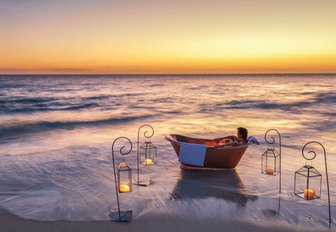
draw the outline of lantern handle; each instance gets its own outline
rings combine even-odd
[[[309,154],[313,154],[312,158],[307,157],[305,154],[305,149],[308,145],[312,143],[316,143],[320,145],[323,149],[325,154],[325,150],[324,147],[321,143],[314,141],[310,141],[312,142],[308,142],[307,145],[306,143],[302,149],[302,156],[307,160],[311,160],[315,159],[317,154],[316,153],[316,152],[312,150],[306,152]]]
[[[146,127],[150,129],[151,133],[148,135],[146,135],[148,131],[149,130],[145,130],[143,134],[144,137],[147,138],[151,138],[154,134],[154,129],[151,125],[147,124],[144,124],[140,126],[138,130],[137,147],[137,183],[139,187],[140,177],[139,165],[140,163],[140,148],[139,150],[140,142],[140,132],[142,128]]]
[[[281,149],[282,145],[281,144],[281,135],[279,131],[275,129],[270,129],[265,133],[264,138],[267,144],[274,144],[276,140],[275,139],[272,135],[269,135],[269,132],[273,131],[277,133],[278,134],[279,148],[279,162],[280,160],[279,167],[280,171],[279,180],[279,194],[281,194],[281,178],[282,172],[281,168],[282,164],[281,157],[282,159]],[[271,140],[267,139],[270,138]]]
[[[281,135],[279,131],[275,129],[270,129],[265,133],[264,138],[267,144],[274,144],[276,140],[275,139],[271,134],[270,136],[269,133],[269,132],[274,131],[278,134],[279,140],[278,138],[279,142],[279,152],[281,155]],[[268,136],[269,134],[269,137],[266,136]],[[268,139],[270,138],[271,140]]]
[[[319,142],[315,141],[311,141],[304,145],[304,147],[302,149],[302,156],[307,160],[313,160],[316,156],[317,155],[315,151],[311,150],[307,152],[313,154],[313,158],[307,158],[304,153],[306,147],[311,144],[317,144],[321,146],[323,150],[325,165],[326,176],[327,184],[328,201],[329,217],[329,227],[330,227],[332,222],[331,219],[331,211],[330,198],[329,181],[328,175],[327,164],[326,151],[324,146]]]
[[[128,154],[132,151],[133,146],[131,140],[126,137],[119,137],[113,141],[112,146],[112,156],[113,168],[115,184],[116,195],[117,199],[118,211],[119,217],[119,221],[121,221],[121,213],[120,208],[119,195],[118,191],[117,180],[115,168],[115,161],[114,148],[115,144],[117,141],[122,139],[127,140],[127,141],[130,145],[130,146],[129,150],[125,151],[123,151],[125,148],[125,146],[122,146],[119,151],[119,153],[123,156],[124,156]]]
[[[151,134],[149,135],[145,135],[149,132],[147,131],[148,130],[144,131],[144,137],[147,138],[151,138],[154,134],[154,129],[151,125],[147,124],[143,124],[143,125],[139,127],[138,132],[138,137],[139,139],[140,130],[144,127],[149,127],[151,130]]]

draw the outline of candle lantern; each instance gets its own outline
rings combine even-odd
[[[146,166],[153,165],[157,163],[157,150],[156,146],[155,146],[150,142],[146,142],[141,146],[140,147],[140,160],[141,164],[145,165]]]
[[[312,166],[308,165],[305,165],[297,171],[295,172],[294,189],[294,194],[298,196],[307,200],[311,200],[320,198],[321,194],[322,175]]]
[[[119,193],[124,193],[131,192],[132,190],[132,170],[124,160],[123,162],[119,163],[118,167],[117,168],[117,177],[118,189]]]
[[[279,177],[279,194],[281,194],[281,136],[279,132],[275,129],[271,129],[266,132],[264,137],[266,142],[268,146],[267,150],[261,155],[261,173],[273,176],[280,174]],[[275,144],[276,140],[271,134],[270,136],[270,132],[274,132],[277,133],[278,137],[278,148],[276,148]]]
[[[131,220],[132,213],[133,212],[129,210],[127,211],[121,211],[120,206],[119,193],[127,193],[132,191],[132,170],[126,162],[125,159],[125,155],[129,154],[131,152],[132,148],[132,144],[130,140],[128,138],[124,137],[120,137],[116,139],[115,139],[112,145],[112,153],[113,171],[114,175],[115,187],[117,201],[118,211],[111,210],[109,214],[109,216],[112,221],[121,222],[127,222]],[[115,164],[115,160],[114,149],[115,143],[119,140],[125,140],[130,144],[130,148],[129,149],[125,151],[125,146],[122,146],[119,151],[119,152],[123,157],[122,162],[119,163],[116,168]],[[117,173],[116,171],[117,168]]]
[[[273,148],[269,148],[262,154],[261,171],[263,174],[274,175],[274,176],[280,173],[280,153],[279,153]]]
[[[147,186],[151,183],[150,179],[144,180],[140,180],[140,168],[139,163],[143,164],[144,166],[148,166],[153,165],[157,163],[157,148],[149,141],[145,142],[144,144],[140,146],[140,132],[142,128],[149,128],[151,133],[147,134],[148,130],[144,131],[144,137],[148,139],[152,137],[154,135],[154,131],[153,127],[147,124],[143,124],[145,125],[140,126],[138,130],[137,151],[137,184],[140,186]]]
[[[301,168],[295,172],[294,181],[294,194],[297,196],[307,200],[312,200],[321,198],[322,174],[311,165],[306,164]],[[327,192],[328,197],[329,215],[329,227],[331,224],[331,214],[330,201],[329,180],[328,176],[327,165],[326,152],[324,146],[320,143],[315,141],[311,141],[305,145],[302,149],[302,156],[308,161],[312,161],[316,156],[316,152],[311,150],[306,153],[313,155],[310,157],[306,156],[304,152],[305,152],[305,148],[309,145],[318,145],[322,147],[324,155],[325,167],[326,174]]]

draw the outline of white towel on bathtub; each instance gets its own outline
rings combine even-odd
[[[182,143],[180,144],[179,161],[183,163],[196,166],[204,166],[204,162],[206,153],[206,147],[205,145],[193,144],[186,143]]]

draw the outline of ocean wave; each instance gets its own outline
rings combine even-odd
[[[88,101],[92,100],[96,101],[99,100],[103,100],[111,98],[111,95],[102,95],[98,96],[86,97],[85,100],[90,100]]]
[[[14,125],[0,126],[0,138],[4,143],[6,139],[10,139],[14,137],[16,138],[24,134],[24,135],[34,133],[41,133],[53,130],[61,129],[70,130],[75,129],[81,127],[93,127],[100,126],[126,123],[131,121],[147,119],[155,116],[151,114],[145,114],[147,115],[130,116],[116,117],[103,119],[99,119],[90,121],[45,121],[27,122],[23,122],[19,124]]]
[[[155,103],[174,103],[175,101],[175,99],[171,97],[165,97],[161,98],[158,98],[151,100]]]
[[[165,85],[166,84],[159,83],[157,84],[150,84],[149,87],[164,87]]]
[[[319,93],[315,95],[314,100],[317,103],[331,103],[335,104],[336,102],[336,93],[332,92],[327,92],[323,93]]]
[[[236,100],[230,101],[226,103],[219,103],[215,106],[217,107],[233,109],[249,109],[253,108],[258,109],[266,109],[264,110],[273,109],[278,109],[286,111],[291,111],[299,109],[297,108],[310,107],[314,105],[323,103],[324,104],[334,104],[336,101],[336,94],[332,92],[328,92],[326,93],[319,93],[312,96],[311,98],[300,101],[285,103],[287,102],[272,102],[265,100]]]
[[[0,100],[0,104],[4,104],[8,103],[13,104],[32,104],[48,102],[58,100],[57,98],[51,98],[49,97],[45,98],[41,97],[38,97],[34,98],[24,98],[10,99]]]
[[[10,89],[14,89],[19,88],[24,86],[24,84],[20,83],[1,83],[0,87],[0,91],[2,89],[6,90]]]
[[[4,114],[9,113],[18,113],[56,111],[68,111],[84,109],[101,108],[111,108],[111,106],[118,105],[118,102],[122,102],[131,97],[135,97],[137,96],[144,95],[144,93],[121,93],[123,94],[105,95],[101,95],[85,97],[69,97],[65,98],[47,97],[20,97],[9,99],[4,97],[0,98],[0,113]]]
[[[236,109],[249,109],[253,108],[256,109],[263,109],[267,110],[272,109],[279,109],[287,111],[293,109],[291,108],[308,106],[308,105],[312,103],[308,102],[304,102],[286,103],[282,103],[270,102],[263,100],[242,100],[240,101],[232,101],[227,103],[227,107],[225,108]]]
[[[73,98],[60,99],[53,97],[33,97],[27,98],[19,97],[21,98],[7,99],[0,99],[0,103],[1,113],[15,113],[43,111],[55,111],[59,110],[63,111],[70,110],[75,110],[87,108],[99,107],[101,105],[94,101],[89,101]]]
[[[81,104],[66,106],[61,105],[63,104],[55,104],[41,105],[30,107],[5,107],[1,107],[2,109],[0,112],[4,114],[9,113],[30,113],[37,112],[56,111],[71,111],[83,109],[95,108],[100,107],[100,105],[96,103],[87,103],[85,104]]]
[[[196,91],[206,89],[210,86],[204,84],[203,85],[195,86],[187,88],[187,90],[198,90]]]

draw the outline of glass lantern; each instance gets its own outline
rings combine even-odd
[[[321,192],[322,176],[314,167],[309,165],[306,165],[301,168],[295,172],[294,189],[294,194],[304,199],[309,200],[317,199],[321,197]]]
[[[280,154],[273,148],[269,148],[262,154],[261,161],[261,173],[264,174],[272,175],[274,176],[280,173]]]
[[[150,142],[145,142],[144,144],[140,146],[140,161],[143,165],[148,166],[153,165],[157,163],[157,150],[156,146],[155,146]]]
[[[306,200],[312,200],[321,198],[322,176],[320,172],[313,167],[311,163],[308,166],[307,162],[304,166],[295,172],[294,181],[294,194],[297,196]],[[327,156],[325,148],[320,142],[315,141],[311,141],[303,146],[302,151],[302,155],[305,160],[312,162],[316,157],[317,153],[315,150],[319,147],[322,149],[324,158],[325,170],[326,183],[328,200],[329,227],[330,229],[332,222],[331,213],[330,192],[328,172],[327,165]]]
[[[123,193],[132,192],[132,170],[124,160],[123,162],[119,163],[117,167],[117,175],[118,189],[119,193]]]

